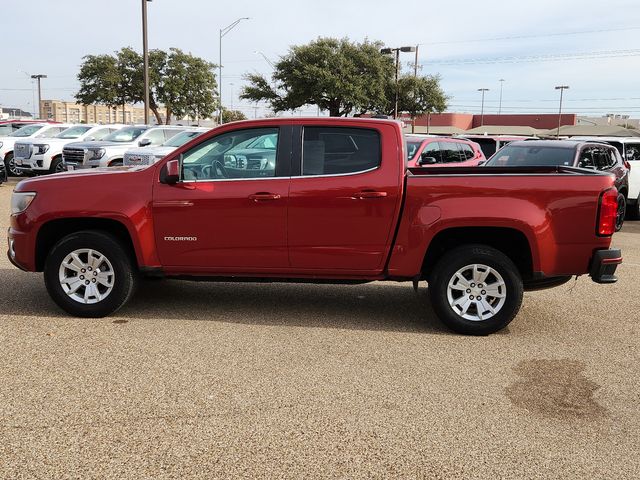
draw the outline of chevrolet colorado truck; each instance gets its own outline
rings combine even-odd
[[[45,285],[53,301],[72,316],[99,317],[113,313],[129,299],[141,275],[203,280],[281,281],[359,283],[381,280],[414,282],[427,281],[434,311],[447,326],[459,333],[485,335],[507,326],[520,310],[524,290],[547,288],[566,282],[573,275],[589,274],[596,283],[616,282],[615,269],[622,260],[620,250],[609,248],[615,228],[617,194],[612,174],[574,167],[499,167],[407,168],[405,141],[400,124],[390,119],[279,118],[228,123],[196,138],[152,165],[83,170],[24,180],[16,186],[12,199],[7,256],[21,270],[44,273]]]

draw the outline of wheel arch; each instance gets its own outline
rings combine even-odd
[[[435,235],[429,245],[424,256],[421,271],[422,278],[428,278],[435,265],[441,256],[454,248],[468,244],[483,244],[499,250],[512,260],[518,269],[523,279],[527,279],[535,277],[532,246],[525,233],[517,229],[509,227],[453,227],[442,230]]]
[[[136,251],[132,237],[126,226],[121,222],[117,220],[106,218],[67,218],[61,219],[51,220],[40,227],[37,234],[35,250],[35,262],[36,271],[43,271],[45,262],[48,254],[56,243],[67,235],[81,231],[97,231],[111,235],[119,241],[125,248],[133,265],[137,268],[139,264],[136,254]]]

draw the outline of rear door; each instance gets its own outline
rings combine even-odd
[[[293,152],[301,152],[294,164],[297,168],[292,178],[289,196],[288,235],[290,265],[297,271],[307,270],[311,273],[327,273],[334,272],[339,274],[372,273],[382,271],[393,233],[394,223],[401,199],[401,184],[405,160],[398,157],[403,154],[393,126],[382,124],[357,128],[351,127],[322,126],[315,124],[301,127],[294,136],[299,142]]]

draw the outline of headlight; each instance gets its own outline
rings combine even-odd
[[[105,150],[102,148],[91,148],[87,150],[88,154],[88,160],[100,159],[105,154]]]
[[[47,144],[34,144],[34,148],[37,148],[37,150],[36,154],[40,154],[39,155],[46,153],[49,149],[51,147]]]
[[[11,199],[11,216],[22,212],[26,210],[36,196],[36,192],[13,192]]]

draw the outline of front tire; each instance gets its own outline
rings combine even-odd
[[[16,168],[13,152],[5,154],[5,167],[7,172],[7,176],[11,175],[15,177],[20,177],[24,175],[24,173]]]
[[[53,247],[46,260],[44,270],[45,285],[51,297],[58,306],[73,316],[96,318],[103,317],[115,312],[125,304],[134,291],[137,280],[136,272],[125,248],[111,235],[96,231],[83,231],[67,235]]]
[[[50,166],[50,173],[54,174],[57,173],[65,172],[66,170],[63,161],[62,157],[58,156],[58,157],[53,158]]]
[[[503,253],[491,247],[477,244],[458,247],[446,253],[435,266],[429,282],[430,299],[435,312],[445,325],[458,333],[470,335],[487,335],[500,330],[510,323],[519,311],[523,297],[523,284],[521,276],[515,264]]]

